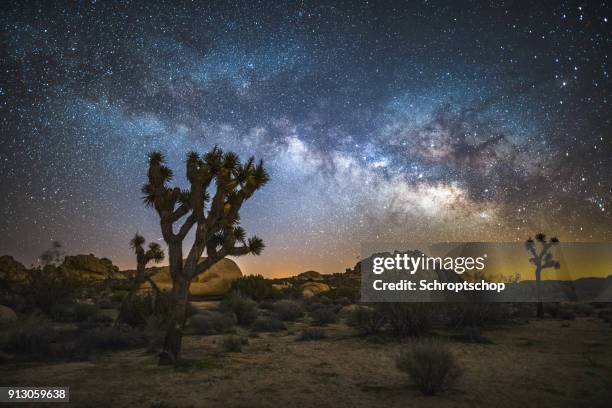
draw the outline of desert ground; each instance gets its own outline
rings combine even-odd
[[[2,366],[0,383],[27,386],[70,386],[71,406],[80,407],[255,407],[303,406],[332,407],[464,407],[483,406],[506,407],[609,407],[612,396],[612,329],[609,324],[595,317],[579,317],[571,321],[548,319],[490,328],[483,332],[490,344],[451,342],[450,346],[462,369],[462,375],[449,391],[435,396],[422,396],[408,375],[396,369],[395,360],[401,349],[420,339],[397,339],[381,336],[360,336],[342,320],[322,328],[327,338],[311,341],[299,341],[299,333],[310,324],[307,317],[287,324],[287,330],[273,333],[258,333],[239,326],[237,334],[249,339],[241,352],[226,352],[221,346],[223,335],[185,335],[183,362],[175,367],[159,367],[156,356],[141,349],[103,353],[88,361],[56,363],[13,363]],[[448,333],[437,331],[430,336],[448,338]],[[45,404],[31,404],[38,408]],[[63,404],[47,404],[56,407]]]

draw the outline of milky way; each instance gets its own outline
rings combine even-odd
[[[185,153],[194,149],[203,152],[217,144],[226,149],[265,159],[272,181],[246,204],[241,215],[247,232],[263,237],[268,247],[262,256],[239,259],[246,272],[277,276],[314,269],[326,272],[341,271],[355,262],[361,241],[521,240],[541,229],[564,240],[612,240],[612,171],[610,55],[612,50],[611,9],[606,3],[535,3],[441,2],[228,2],[66,2],[3,2],[0,101],[2,144],[0,148],[0,250],[30,264],[54,239],[62,242],[68,252],[105,255],[124,268],[134,264],[127,243],[136,230],[151,240],[162,240],[155,213],[142,205],[140,189],[146,178],[147,153],[155,149],[166,153],[180,183]]]

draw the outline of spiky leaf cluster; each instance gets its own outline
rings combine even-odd
[[[554,259],[554,257],[551,251],[554,246],[558,245],[560,241],[555,237],[553,237],[548,240],[545,234],[541,233],[535,234],[535,240],[532,238],[527,239],[525,243],[525,248],[530,252],[532,256],[529,261],[541,269],[550,268],[560,269],[560,263]]]
[[[151,153],[149,157],[148,183],[143,186],[143,199],[146,204],[155,208],[159,215],[162,234],[166,242],[182,242],[189,231],[195,226],[195,239],[188,256],[193,262],[197,261],[206,249],[208,257],[217,260],[229,255],[237,256],[250,253],[258,256],[264,248],[263,241],[257,237],[247,239],[245,230],[239,225],[239,212],[245,201],[268,182],[269,178],[262,161],[256,163],[253,156],[243,163],[235,152],[225,152],[217,146],[202,156],[193,150],[186,155],[186,176],[190,188],[185,190],[167,185],[172,180],[172,171],[166,166],[164,156],[158,152]],[[199,264],[194,274],[200,273],[208,264]],[[215,184],[214,194],[212,198],[208,192],[213,180]],[[174,224],[186,217],[176,228]]]
[[[162,262],[165,256],[164,252],[160,245],[154,242],[149,243],[147,251],[144,250],[145,238],[137,232],[130,242],[130,248],[134,250],[134,251],[137,256],[137,261],[138,265],[143,267],[147,264],[152,261],[157,263]]]

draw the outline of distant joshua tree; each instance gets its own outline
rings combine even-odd
[[[64,256],[62,249],[62,244],[58,241],[53,241],[51,247],[43,252],[40,257],[40,260],[43,267],[50,265],[54,266],[58,266],[62,263]]]
[[[550,238],[548,241],[544,233],[535,234],[535,241],[530,237],[525,244],[527,250],[531,253],[532,257],[529,261],[535,265],[536,289],[538,301],[537,306],[537,317],[542,318],[544,314],[543,310],[543,306],[541,298],[541,274],[544,269],[549,268],[560,269],[560,263],[553,259],[553,255],[551,251],[553,247],[559,244],[559,240],[555,237]]]
[[[187,191],[166,185],[172,178],[172,170],[165,165],[164,155],[156,151],[149,155],[148,183],[142,188],[144,203],[155,208],[159,216],[162,235],[168,246],[170,275],[173,283],[172,292],[173,303],[159,364],[174,364],[179,358],[185,321],[189,290],[192,279],[210,268],[226,256],[239,256],[249,254],[259,255],[264,247],[263,241],[255,236],[247,240],[245,230],[239,226],[239,211],[244,202],[265,184],[269,178],[262,161],[255,165],[253,156],[243,164],[235,153],[223,151],[217,147],[201,156],[196,152],[189,152],[186,159],[186,174],[190,187]],[[194,226],[195,230],[194,240],[185,261],[183,263],[183,240]],[[214,198],[209,202],[208,188],[215,182]],[[201,259],[204,249],[208,258]]]
[[[137,262],[137,266],[130,289],[122,301],[115,325],[124,320],[127,309],[133,300],[143,283],[147,281],[151,284],[152,288],[157,292],[159,291],[156,284],[153,282],[152,277],[157,271],[156,269],[147,271],[145,266],[151,261],[158,263],[164,260],[164,253],[159,244],[153,242],[148,245],[146,252],[144,246],[146,238],[136,233],[130,242],[130,248],[135,251]]]

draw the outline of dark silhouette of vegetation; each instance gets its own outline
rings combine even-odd
[[[125,320],[125,318],[129,304],[132,303],[140,288],[147,280],[155,292],[155,300],[159,295],[159,289],[152,279],[153,275],[158,271],[155,269],[146,271],[146,265],[152,261],[158,263],[164,259],[164,253],[159,244],[153,242],[149,243],[147,251],[144,247],[145,239],[142,235],[136,234],[130,242],[130,246],[134,251],[136,255],[137,263],[136,271],[132,279],[131,286],[128,292],[122,301],[116,321],[116,324]]]
[[[142,295],[138,294],[129,302],[126,303],[121,322],[133,326],[141,326],[145,325],[148,319],[154,317],[166,323],[172,307],[173,301],[171,292],[167,290],[163,290],[158,293],[147,293]]]
[[[62,262],[64,256],[64,252],[62,250],[62,244],[58,241],[52,241],[52,247],[46,250],[42,253],[40,257],[40,261],[43,267],[50,265],[59,266]]]
[[[209,269],[226,256],[239,256],[249,254],[259,255],[264,247],[263,241],[255,236],[247,240],[245,231],[239,224],[239,212],[243,204],[268,181],[269,177],[261,161],[256,165],[253,156],[243,164],[235,153],[223,151],[217,147],[201,156],[196,152],[188,153],[186,161],[186,174],[189,185],[188,190],[168,186],[173,174],[171,169],[165,165],[164,156],[159,152],[152,152],[149,157],[148,181],[142,189],[144,202],[155,209],[159,216],[162,235],[168,246],[169,264],[174,304],[169,319],[163,350],[160,354],[159,364],[174,364],[179,359],[190,284],[193,278]],[[194,241],[184,262],[183,258],[183,242],[186,236],[195,227]],[[215,192],[211,201],[208,190],[214,180]],[[201,258],[206,249],[207,258]]]
[[[255,331],[266,332],[275,332],[282,331],[287,329],[286,325],[280,320],[277,318],[272,316],[270,317],[260,317],[253,323],[252,327]]]
[[[322,329],[309,327],[311,328],[305,328],[300,335],[298,339],[300,341],[312,341],[321,340],[327,338],[326,334]]]
[[[301,304],[295,301],[291,300],[281,300],[272,304],[272,310],[275,316],[282,321],[295,321],[303,316],[303,312]]]
[[[435,313],[431,304],[415,303],[382,303],[377,305],[377,309],[385,318],[388,323],[393,335],[399,337],[403,337],[420,336],[428,334],[431,330],[435,319]]]
[[[499,303],[450,303],[441,305],[441,311],[446,324],[450,327],[456,329],[475,326],[479,327],[499,325],[513,322],[516,318],[517,311],[511,304]]]
[[[236,294],[230,294],[220,303],[220,309],[224,312],[234,314],[239,325],[250,325],[257,319],[259,312],[258,314],[257,304],[252,300]]]
[[[233,282],[231,290],[239,293],[243,296],[248,297],[258,302],[269,300],[276,300],[283,296],[280,291],[272,286],[272,281],[269,280],[260,275],[250,275],[248,276],[244,276]]]
[[[242,346],[248,344],[248,339],[239,336],[233,335],[229,335],[224,338],[222,344],[224,351],[229,352],[242,352]]]
[[[351,312],[347,318],[347,324],[357,330],[361,335],[370,335],[379,333],[383,328],[387,321],[385,315],[378,310],[380,309],[363,306],[359,306]]]
[[[194,315],[190,320],[190,329],[196,334],[208,335],[215,334],[221,334],[231,332],[236,321],[233,317],[224,313],[213,311],[207,311],[202,313]]]
[[[450,388],[455,380],[460,376],[461,372],[454,356],[444,344],[437,342],[428,341],[419,343],[401,353],[396,362],[398,369],[409,374],[412,379],[423,394],[429,396],[435,395]]]
[[[530,237],[525,244],[526,248],[532,256],[529,261],[535,265],[536,291],[538,300],[537,305],[537,317],[540,318],[544,317],[544,310],[541,295],[541,275],[543,270],[549,268],[560,269],[560,263],[554,259],[551,251],[553,247],[559,244],[559,240],[555,237],[550,238],[550,240],[547,240],[546,235],[542,233],[535,234],[535,241]]]
[[[310,313],[312,320],[311,324],[314,326],[325,326],[329,324],[337,323],[338,317],[335,308],[328,306],[323,306],[315,309]]]
[[[51,353],[51,344],[59,337],[59,333],[55,329],[51,321],[45,318],[38,316],[30,316],[21,322],[10,327],[6,334],[6,340],[3,345],[3,349],[8,352],[29,355],[39,359],[44,359]]]

